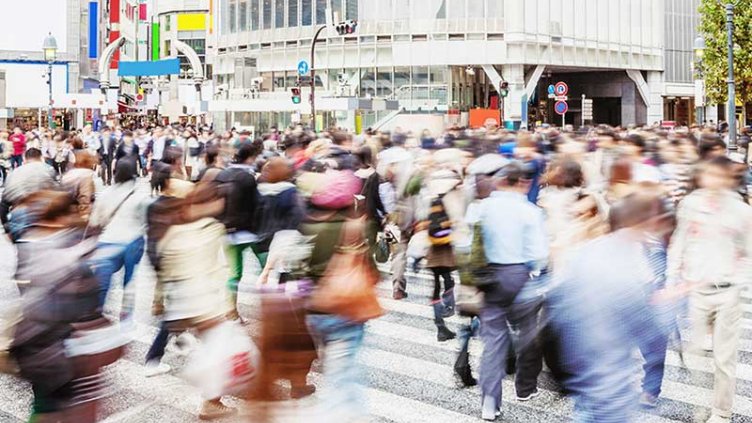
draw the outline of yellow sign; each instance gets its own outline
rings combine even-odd
[[[178,31],[200,31],[206,29],[206,14],[200,13],[191,13],[189,14],[179,14],[177,17],[177,25]]]

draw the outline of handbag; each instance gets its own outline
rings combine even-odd
[[[325,270],[324,274],[318,282],[318,286],[311,297],[309,308],[316,311],[338,315],[355,322],[364,322],[382,316],[384,311],[379,303],[375,288],[379,280],[379,273],[371,258],[369,249],[364,237],[365,229],[365,217],[355,218],[344,221],[341,231],[340,241]]]

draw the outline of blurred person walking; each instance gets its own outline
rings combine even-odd
[[[2,177],[2,184],[0,186],[4,186],[7,180],[9,173],[11,169],[11,158],[13,151],[13,146],[12,142],[8,139],[8,132],[3,130],[4,131],[0,131],[0,177]]]
[[[703,355],[702,344],[709,330],[712,334],[712,355],[715,366],[713,408],[710,423],[730,421],[736,388],[736,373],[742,312],[741,291],[749,283],[752,276],[752,209],[732,190],[735,184],[732,173],[734,164],[726,157],[720,155],[703,164],[699,176],[699,189],[688,195],[679,205],[677,216],[677,227],[668,250],[668,274],[669,284],[679,284],[689,291],[689,319],[691,324],[690,359]]]
[[[27,149],[27,139],[20,127],[15,127],[12,134],[9,137],[9,141],[11,141],[13,148],[12,154],[10,159],[11,161],[11,168],[15,169],[19,167],[23,164],[24,154]]]
[[[135,273],[135,269],[143,254],[148,198],[137,190],[136,182],[137,174],[135,158],[119,160],[116,166],[115,185],[103,192],[96,203],[90,219],[90,226],[102,228],[96,253],[92,260],[94,271],[100,284],[100,293],[99,298],[100,306],[104,306],[111,283],[113,274],[123,268],[123,302],[120,314],[121,321],[131,319],[134,305],[132,292],[127,289]]]
[[[112,185],[112,168],[114,155],[117,147],[117,139],[110,129],[106,128],[102,131],[101,144],[98,153],[101,160],[101,177],[105,185]]]
[[[225,284],[228,269],[221,258],[225,245],[225,227],[214,217],[220,214],[224,207],[224,201],[212,184],[199,185],[196,189],[185,189],[190,183],[178,184],[173,192],[172,182],[181,180],[167,177],[166,167],[162,170],[155,168],[155,173],[161,184],[164,195],[148,208],[148,233],[147,254],[157,273],[157,283],[154,312],[163,316],[163,325],[147,357],[147,362],[161,359],[170,333],[178,333],[193,329],[205,342],[210,343],[213,331],[225,323],[225,315],[230,311]],[[199,412],[199,418],[206,420],[218,419],[234,414],[236,410],[223,404],[220,397],[205,397]],[[207,382],[203,392],[216,392],[225,388]],[[242,360],[238,364],[238,373],[244,373],[248,368]],[[195,360],[213,360],[214,357],[199,357]],[[215,375],[221,379],[225,375]],[[225,349],[233,348],[228,344]]]
[[[66,172],[62,177],[61,185],[70,193],[80,217],[85,221],[88,221],[92,208],[95,197],[95,182],[96,174],[95,170],[96,165],[95,158],[88,150],[81,150],[75,154],[74,168]]]
[[[53,169],[43,162],[40,150],[32,148],[28,150],[24,153],[25,159],[25,163],[11,173],[6,181],[2,197],[0,200],[0,221],[6,229],[6,233],[13,235],[13,229],[9,226],[10,222],[10,215],[13,209],[22,202],[25,198],[34,193],[41,190],[51,189],[57,186],[55,175]],[[13,226],[23,226],[27,224],[19,214],[14,217]]]
[[[96,244],[95,238],[84,238],[84,223],[71,206],[70,197],[67,193],[56,191],[36,191],[20,207],[37,219],[17,235],[18,264],[15,279],[24,282],[18,285],[22,295],[22,317],[16,328],[15,336],[10,351],[18,363],[22,377],[31,383],[34,394],[33,413],[30,421],[42,423],[89,423],[97,420],[96,403],[103,393],[104,383],[99,374],[99,367],[113,363],[122,353],[122,339],[105,329],[110,325],[102,316],[98,301],[98,284],[87,262]]]
[[[259,196],[254,165],[256,158],[261,152],[262,146],[260,142],[245,142],[240,144],[235,157],[235,162],[219,173],[216,178],[216,182],[225,199],[225,210],[221,217],[226,229],[228,241],[227,252],[227,258],[230,271],[227,283],[228,289],[232,296],[232,303],[237,315],[237,298],[238,286],[244,275],[244,264],[243,255],[246,250],[251,249],[260,263],[261,270],[265,267],[266,253],[262,252],[258,244],[259,238],[256,234],[256,220],[259,204]]]
[[[653,276],[645,252],[644,243],[665,211],[662,201],[653,193],[631,194],[613,204],[609,216],[611,233],[588,242],[575,252],[565,264],[556,270],[557,285],[548,295],[548,310],[552,332],[556,334],[564,387],[575,397],[574,421],[584,423],[633,422],[638,402],[638,393],[634,388],[634,376],[638,373],[637,363],[633,358],[634,350],[655,340],[661,329],[649,305],[647,295]],[[654,385],[654,381],[646,381],[646,385]]]

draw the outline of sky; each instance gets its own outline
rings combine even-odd
[[[0,50],[12,50],[41,51],[42,44],[48,32],[52,32],[57,41],[59,52],[66,52],[66,32],[67,28],[66,15],[66,5],[69,0],[2,0],[3,19],[0,25]]]

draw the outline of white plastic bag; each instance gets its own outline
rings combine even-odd
[[[193,385],[200,388],[204,399],[214,399],[224,395],[234,395],[245,391],[256,375],[259,363],[259,351],[243,328],[235,322],[224,322],[208,330],[201,336],[199,345],[189,358],[183,372],[183,377]]]
[[[431,246],[427,230],[423,230],[414,234],[411,238],[408,243],[406,254],[407,256],[417,260],[426,257]]]

